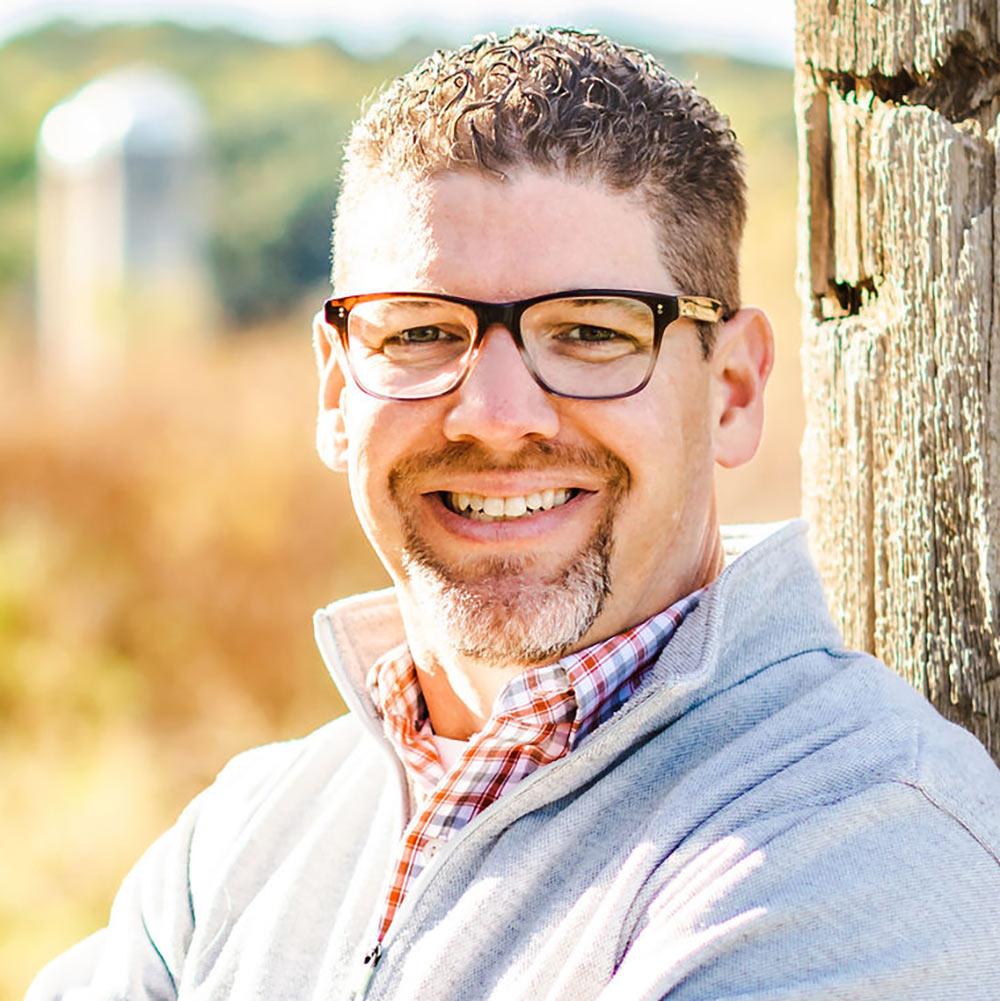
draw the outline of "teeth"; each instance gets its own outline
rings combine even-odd
[[[489,497],[485,499],[482,510],[486,514],[494,517],[503,515],[505,510],[505,502],[503,498]]]
[[[523,515],[527,512],[527,502],[525,497],[521,496],[507,498],[504,502],[503,513],[506,517],[519,517]]]
[[[572,491],[568,489],[549,489],[522,496],[506,497],[487,497],[480,495],[450,492],[446,495],[450,506],[455,510],[475,520],[511,519],[523,517],[528,514],[562,505],[570,499]]]

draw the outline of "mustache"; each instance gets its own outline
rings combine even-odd
[[[547,441],[528,441],[517,453],[500,457],[476,441],[455,441],[438,448],[425,450],[407,457],[391,468],[388,477],[388,488],[394,499],[398,499],[404,488],[422,477],[451,473],[499,473],[549,470],[552,466],[583,468],[595,473],[607,482],[617,498],[631,489],[632,478],[628,467],[620,457],[604,446],[583,446]]]

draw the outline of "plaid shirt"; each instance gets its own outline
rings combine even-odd
[[[498,696],[487,724],[472,738],[456,764],[446,773],[426,724],[428,715],[413,661],[406,647],[394,649],[373,665],[367,682],[386,732],[412,777],[431,789],[408,826],[378,928],[378,942],[382,941],[407,891],[442,844],[532,771],[563,756],[612,715],[633,693],[683,619],[697,604],[702,591],[696,591],[643,623],[550,665],[528,669],[510,680]]]

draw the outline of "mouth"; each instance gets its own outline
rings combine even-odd
[[[558,488],[539,491],[523,495],[507,496],[493,496],[445,491],[438,491],[437,495],[448,510],[470,521],[489,522],[507,522],[522,519],[563,506],[585,491],[577,488]]]

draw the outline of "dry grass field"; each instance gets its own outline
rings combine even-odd
[[[311,644],[311,609],[349,591],[383,585],[384,577],[356,527],[343,482],[324,472],[310,451],[312,390],[308,341],[261,335],[170,358],[135,359],[126,381],[87,393],[50,392],[36,383],[30,367],[7,359],[0,390],[0,684],[1,857],[8,863],[0,888],[0,998],[19,998],[30,970],[103,919],[111,891],[134,856],[239,747],[307,731],[342,709]]]

